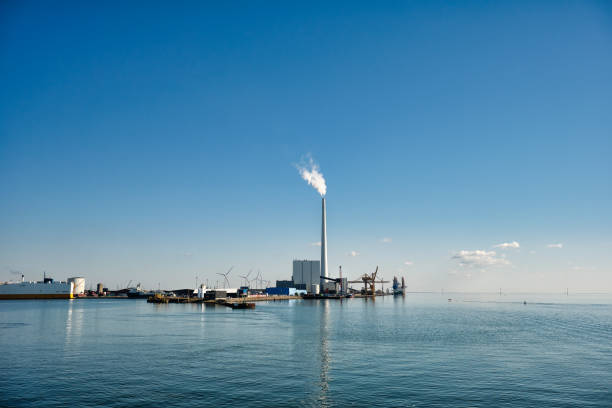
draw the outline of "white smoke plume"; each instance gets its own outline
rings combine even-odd
[[[301,177],[310,185],[314,187],[319,193],[323,197],[326,193],[326,182],[324,177],[322,173],[320,172],[319,167],[309,155],[307,157],[308,162],[299,164],[296,165]]]

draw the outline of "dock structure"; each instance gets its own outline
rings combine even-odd
[[[214,304],[237,303],[242,303],[262,301],[273,301],[290,300],[301,299],[301,296],[278,295],[272,296],[251,296],[236,298],[205,299],[194,297],[180,297],[160,295],[156,295],[148,298],[146,302],[151,303],[167,304],[170,303],[201,303]]]

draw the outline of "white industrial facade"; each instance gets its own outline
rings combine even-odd
[[[73,293],[74,295],[83,294],[84,294],[85,290],[85,278],[81,277],[70,277],[72,278],[68,278],[68,283],[72,282],[74,286]]]
[[[316,260],[293,260],[293,273],[292,277],[294,284],[307,284],[306,288],[310,291],[311,285],[319,285],[321,280],[320,275],[321,277],[320,261]]]

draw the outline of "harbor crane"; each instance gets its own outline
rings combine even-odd
[[[376,280],[378,273],[378,265],[375,271],[371,274],[366,274],[368,273],[363,274],[359,280],[349,281],[349,283],[364,283],[364,291],[363,291],[365,295],[371,294],[372,298],[376,296],[376,290],[375,286],[377,282],[382,284],[389,283],[389,281],[380,280]],[[368,289],[369,286],[369,291]]]

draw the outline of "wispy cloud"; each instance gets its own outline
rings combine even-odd
[[[516,241],[512,241],[514,242],[510,242],[498,244],[493,246],[494,248],[507,249],[515,249],[520,248],[520,244]]]
[[[596,270],[596,268],[592,266],[591,266],[571,265],[570,263],[572,271],[592,271]]]
[[[319,240],[318,242],[314,242],[310,243],[310,246],[319,246],[319,247],[321,246],[321,242]]]
[[[380,241],[383,243],[390,243],[392,242],[392,238],[388,237],[383,237]]]
[[[460,266],[465,267],[472,267],[483,268],[488,266],[503,265],[508,265],[511,263],[502,255],[498,256],[495,251],[477,250],[461,250],[453,255],[451,258],[459,263]]]
[[[411,266],[413,265],[413,262],[411,261],[406,261],[405,260],[404,265]]]
[[[547,247],[550,248],[563,248],[563,244],[561,243],[555,243],[553,244],[548,244]]]
[[[353,250],[349,252],[348,255],[352,257],[355,257],[359,255],[359,252]]]

